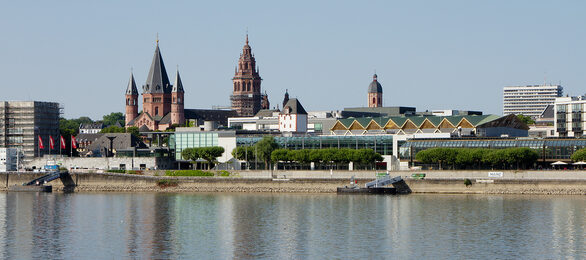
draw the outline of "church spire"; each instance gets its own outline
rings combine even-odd
[[[168,77],[160,51],[158,43],[158,35],[157,37],[157,44],[151,65],[147,79],[146,83],[143,87],[143,93],[169,93],[171,90],[171,86]]]
[[[136,85],[133,75],[133,73],[131,72],[129,81],[126,92],[126,95],[138,95],[138,91]]]
[[[184,93],[184,91],[182,83],[178,69],[177,68],[176,75],[176,76],[172,91],[173,92]]]

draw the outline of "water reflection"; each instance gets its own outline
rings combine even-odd
[[[75,259],[80,258],[106,259],[121,258],[161,259],[178,258],[221,259],[244,258],[424,258],[585,258],[586,198],[579,196],[512,196],[444,195],[374,196],[348,196],[305,194],[165,194],[143,193],[80,193],[76,194],[16,193],[0,193],[0,210],[0,257],[4,259],[25,258]]]

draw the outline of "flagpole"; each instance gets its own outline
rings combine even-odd
[[[70,157],[72,157],[72,151],[73,145],[72,138],[70,138]]]

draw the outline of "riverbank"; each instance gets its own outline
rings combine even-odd
[[[335,193],[337,187],[349,185],[349,176],[356,176],[357,184],[361,186],[374,178],[372,173],[363,172],[319,173],[307,178],[307,172],[280,174],[274,179],[270,177],[270,172],[260,172],[253,177],[249,176],[245,177],[246,173],[238,173],[231,177],[174,177],[109,173],[73,172],[68,183],[75,184],[75,192],[96,192],[100,191],[115,192],[273,192],[296,193]],[[544,172],[530,177],[527,172],[518,172],[509,174],[518,178],[504,178],[505,174],[500,178],[472,177],[480,172],[457,172],[440,175],[444,178],[431,177],[439,173],[426,173],[426,179],[413,179],[408,177],[410,172],[402,172],[390,173],[394,176],[402,175],[406,183],[413,193],[451,193],[474,194],[537,194],[586,195],[586,172]],[[0,190],[6,191],[10,186],[19,185],[42,175],[41,173],[0,173]],[[64,190],[65,186],[62,181],[57,180],[50,183],[53,187],[53,191],[59,192]],[[553,178],[561,173],[564,178]]]

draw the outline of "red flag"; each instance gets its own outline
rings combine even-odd
[[[38,141],[39,149],[43,149],[46,147],[44,147],[42,139],[40,135],[38,135]]]
[[[77,142],[74,136],[72,134],[71,137],[71,145],[73,149],[77,149]]]
[[[66,148],[65,141],[62,135],[60,137],[60,143],[61,149],[65,149]]]
[[[50,140],[49,141],[51,151],[53,148],[54,150],[55,145],[54,138],[53,140],[52,136],[49,136]]]

